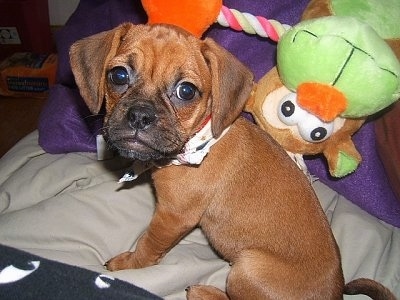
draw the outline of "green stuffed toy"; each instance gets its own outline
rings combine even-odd
[[[400,51],[400,0],[390,0],[384,3],[372,0],[312,0],[302,17],[307,19],[285,32],[279,39],[277,54],[277,65],[260,80],[246,108],[254,117],[257,123],[277,140],[298,162],[301,167],[306,168],[302,160],[303,155],[323,154],[327,160],[330,174],[335,177],[342,177],[356,170],[362,159],[350,137],[359,129],[368,117],[387,107],[400,98],[400,64],[397,55]],[[373,6],[377,8],[374,13],[383,15],[374,16],[373,20],[381,22],[381,33],[377,32],[365,19],[371,20],[369,13]],[[334,8],[342,12],[337,13]]]

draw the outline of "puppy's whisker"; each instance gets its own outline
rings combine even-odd
[[[171,139],[173,138],[167,140],[169,141],[169,142],[176,147],[180,146],[182,143],[182,141],[175,139]],[[183,146],[182,147],[183,149]]]
[[[103,117],[104,119],[105,115],[104,113],[100,114],[91,114],[84,117],[83,119],[96,118]]]
[[[102,133],[110,128],[109,126],[104,126],[98,129],[98,133]]]

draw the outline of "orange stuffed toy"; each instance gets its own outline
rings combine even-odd
[[[175,25],[185,29],[196,37],[200,38],[210,25],[214,23],[217,18],[222,6],[222,0],[202,1],[191,1],[175,0],[171,1],[159,0],[141,0],[142,4],[148,16],[148,23],[151,24],[162,23]]]

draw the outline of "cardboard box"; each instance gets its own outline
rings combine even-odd
[[[55,82],[57,63],[57,54],[44,55],[40,55],[27,52],[16,53],[3,61],[0,65],[0,95],[6,96],[25,97],[47,97],[49,89]]]

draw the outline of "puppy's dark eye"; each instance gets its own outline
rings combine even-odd
[[[109,77],[114,84],[119,85],[124,85],[129,84],[129,74],[126,68],[118,66],[119,67],[115,67],[109,71]]]
[[[193,84],[189,82],[183,82],[179,84],[176,89],[176,95],[180,100],[187,101],[191,100],[195,97],[197,90],[196,86]]]

